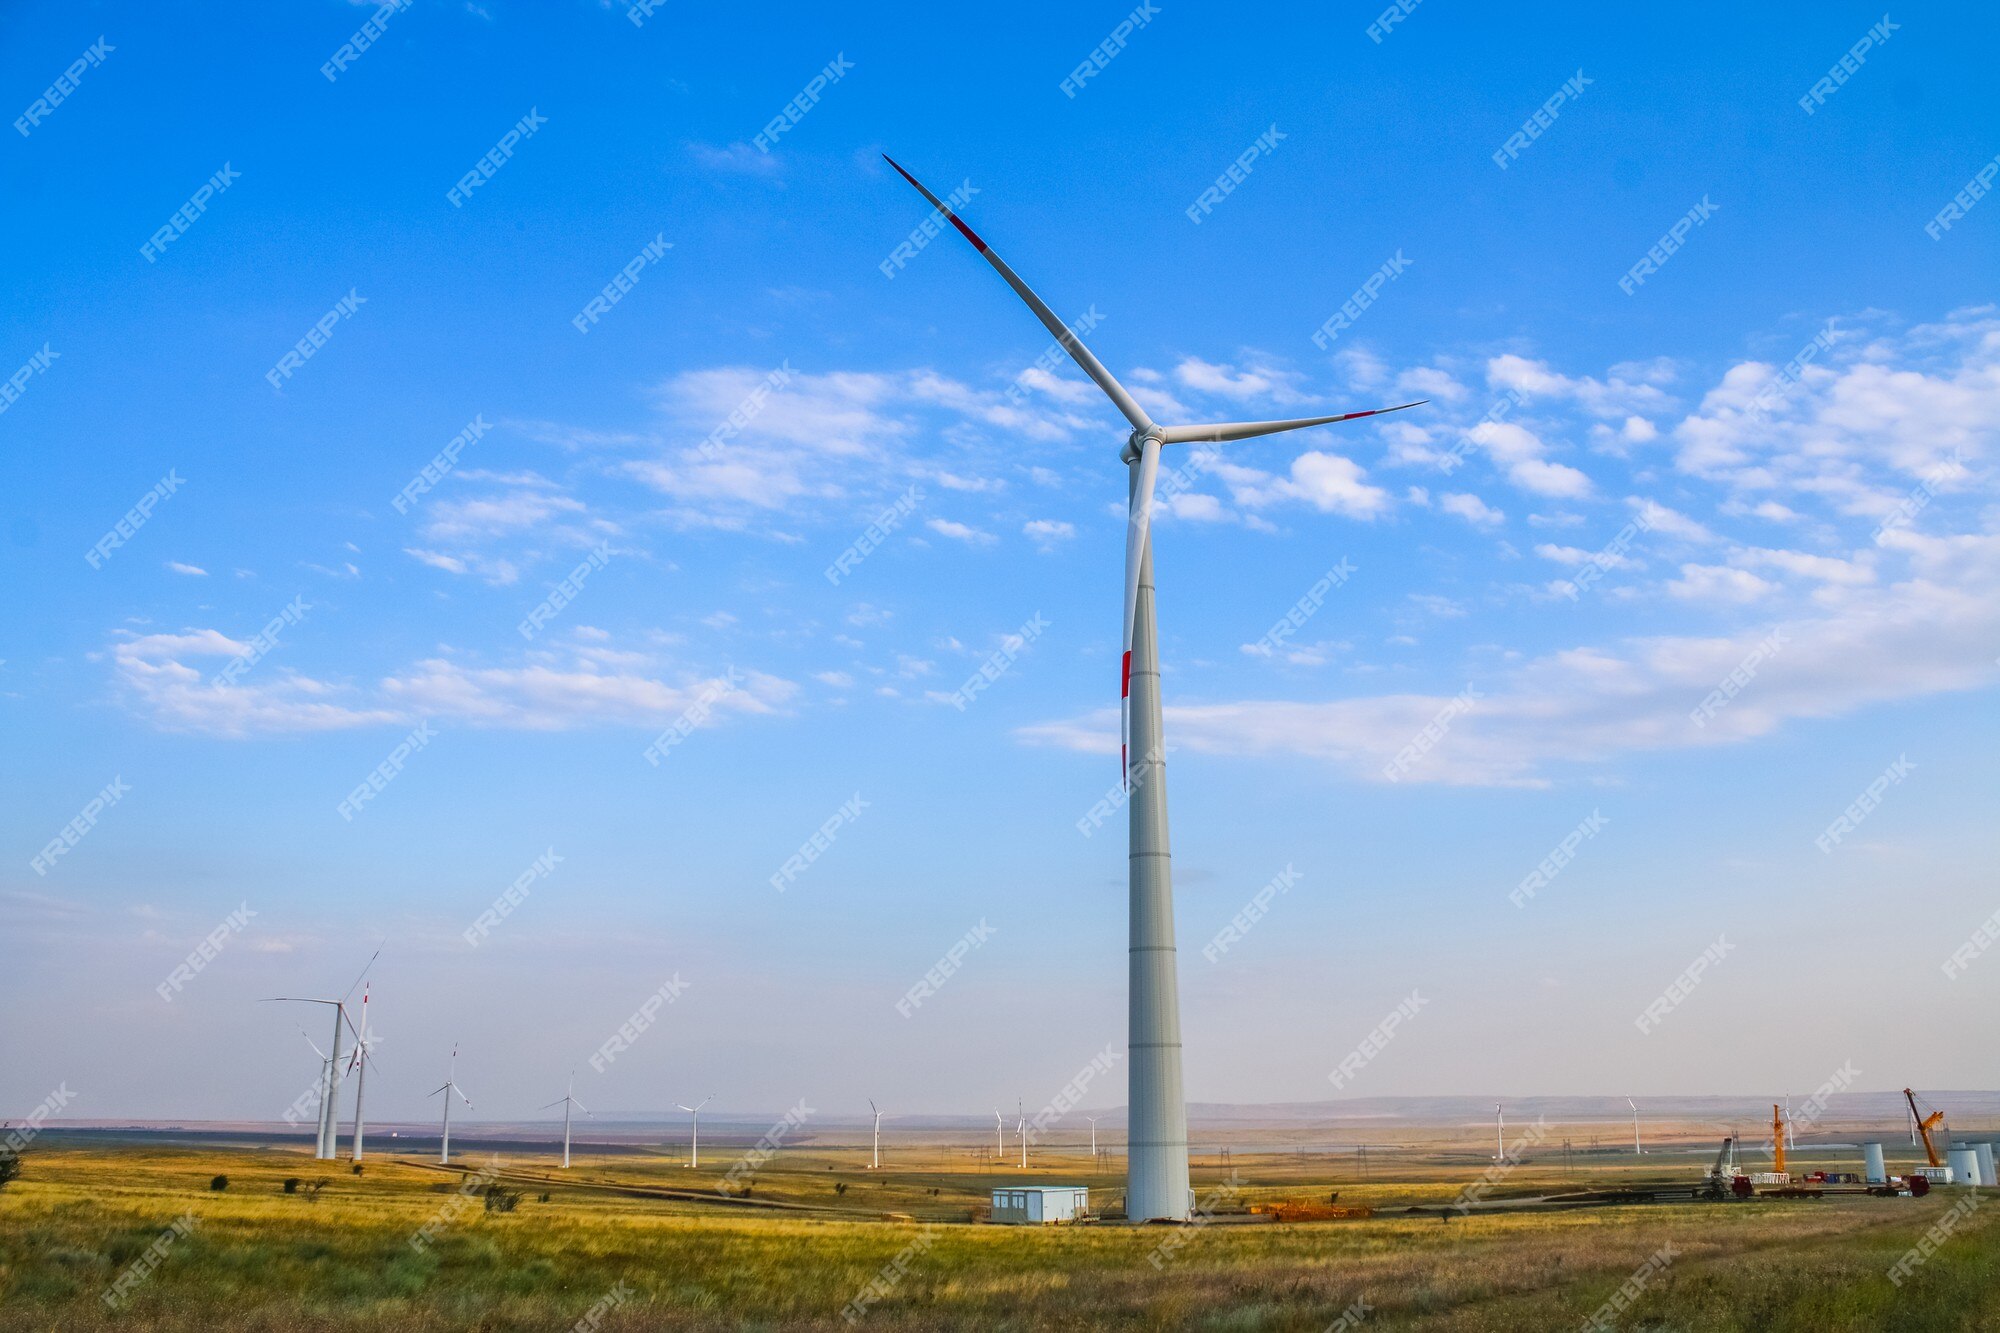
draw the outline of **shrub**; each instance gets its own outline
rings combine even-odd
[[[4,1188],[6,1184],[19,1177],[21,1168],[18,1152],[11,1149],[0,1149],[0,1188]]]
[[[299,1177],[287,1177],[282,1184],[282,1191],[287,1194],[296,1194],[302,1182]]]
[[[218,1174],[211,1179],[209,1185],[210,1191],[219,1192],[226,1190],[230,1184],[227,1175]]]
[[[485,1210],[490,1213],[511,1213],[516,1209],[523,1196],[521,1192],[508,1190],[497,1184],[489,1184],[483,1192]]]

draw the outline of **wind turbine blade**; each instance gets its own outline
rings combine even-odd
[[[1121,679],[1121,765],[1128,787],[1130,782],[1130,683],[1140,574],[1149,536],[1150,519],[1161,447],[1157,437],[1148,434],[1141,442],[1136,481],[1133,485],[1129,502],[1125,576]]]
[[[1321,417],[1273,421],[1218,423],[1200,425],[1164,427],[1163,443],[1225,442],[1329,424],[1405,410],[1424,404],[1428,399],[1392,407]]]
[[[1097,384],[1133,427],[1141,431],[1149,430],[1153,424],[1145,412],[1055,312],[1033,292],[1021,278],[936,196],[885,153],[883,158],[969,241],[1030,308],[1083,372]]]
[[[439,1089],[434,1090],[430,1095],[438,1095],[438,1093],[446,1092],[452,1085],[448,1083],[446,1085],[442,1085]]]
[[[352,993],[353,989],[361,985],[386,943],[386,939],[383,945],[379,945],[353,983],[340,999],[343,1003]]]
[[[316,1043],[300,1028],[300,1035],[312,1048],[323,1063],[328,1059],[324,1051],[317,1047]]]
[[[555,1106],[561,1105],[571,1099],[565,1098],[545,1105],[536,1109],[549,1109]]]
[[[328,1005],[339,1005],[341,1001],[304,997],[267,997],[259,1002],[301,1002]]]
[[[458,1095],[463,1103],[471,1110],[473,1105],[468,1097],[453,1083],[452,1091]]]
[[[576,1101],[572,1098],[571,1100],[578,1110],[582,1111],[588,1116],[592,1114],[582,1103]]]

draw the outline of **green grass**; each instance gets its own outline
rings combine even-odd
[[[840,1310],[919,1236],[931,1237],[903,1280],[861,1321],[866,1328],[1322,1330],[1358,1299],[1371,1305],[1367,1330],[1503,1330],[1577,1327],[1663,1244],[1677,1256],[1618,1319],[1620,1328],[1691,1330],[1965,1330],[2000,1327],[2000,1211],[1982,1207],[1900,1291],[1887,1270],[1961,1195],[1947,1190],[1923,1201],[1856,1198],[1666,1206],[1465,1218],[1451,1223],[1404,1217],[1287,1226],[1215,1224],[1196,1229],[1100,1227],[1035,1230],[963,1225],[989,1181],[1011,1178],[938,1158],[908,1172],[858,1173],[847,1160],[789,1152],[761,1176],[754,1195],[819,1211],[747,1211],[714,1203],[627,1196],[607,1189],[710,1189],[720,1177],[645,1156],[587,1158],[559,1185],[530,1184],[516,1213],[467,1208],[422,1252],[408,1239],[454,1197],[461,1176],[414,1163],[372,1160],[363,1176],[280,1149],[217,1151],[125,1148],[32,1151],[22,1180],[0,1192],[0,1329],[565,1329],[621,1282],[633,1295],[602,1322],[603,1329],[847,1328]],[[1341,1185],[1343,1203],[1365,1194],[1380,1205],[1450,1197],[1474,1170],[1454,1162],[1404,1169],[1420,1179]],[[106,1312],[99,1295],[178,1215],[198,1217],[120,1314]],[[1301,1163],[1236,1155],[1251,1197],[1325,1196]],[[281,1193],[286,1175],[330,1181],[318,1198]],[[522,1173],[555,1175],[543,1161],[519,1160]],[[220,1172],[232,1183],[219,1195],[206,1186]],[[1046,1177],[1113,1182],[1051,1169]],[[887,1211],[932,1221],[878,1221]]]

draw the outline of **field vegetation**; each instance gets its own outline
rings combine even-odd
[[[1578,1329],[1641,1269],[1650,1274],[1615,1326],[1659,1330],[1964,1330],[2000,1328],[2000,1207],[1965,1207],[1966,1190],[1940,1190],[1927,1199],[1765,1200],[1439,1217],[1400,1212],[1410,1204],[1449,1202],[1481,1169],[1473,1152],[1396,1165],[1397,1178],[1329,1183],[1325,1158],[1241,1153],[1198,1170],[1197,1192],[1219,1215],[1199,1228],[1088,1226],[1031,1230],[970,1224],[992,1184],[1021,1178],[965,1153],[940,1152],[873,1174],[849,1151],[787,1150],[758,1173],[747,1197],[725,1202],[716,1191],[733,1159],[695,1173],[662,1152],[582,1156],[567,1174],[539,1155],[491,1159],[475,1146],[450,1170],[402,1154],[370,1158],[361,1174],[290,1149],[36,1145],[0,1197],[0,1330],[121,1328],[134,1330],[565,1329],[593,1316],[602,1330],[867,1328],[1323,1330],[1351,1311],[1365,1330]],[[1368,1219],[1279,1225],[1230,1216],[1254,1201],[1327,1198],[1337,1187],[1342,1204],[1370,1203]],[[1087,1154],[1030,1173],[1116,1195],[1116,1174],[1091,1171]],[[1495,1188],[1493,1197],[1565,1187],[1575,1173],[1530,1163]],[[1900,1287],[1888,1272],[1948,1214],[1959,1224]],[[102,1298],[135,1263],[150,1270],[115,1311]]]

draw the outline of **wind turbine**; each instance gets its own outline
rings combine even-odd
[[[298,1028],[302,1037],[321,1059],[321,1070],[319,1078],[321,1093],[320,1118],[316,1127],[318,1136],[316,1142],[315,1159],[321,1159],[323,1154],[325,1127],[325,1091],[332,1065],[332,1058],[316,1045],[302,1027]]]
[[[689,1112],[693,1118],[693,1131],[691,1145],[691,1160],[689,1164],[689,1168],[698,1168],[698,1114],[699,1110],[713,1100],[713,1094],[693,1107],[682,1104],[677,1104],[678,1108]]]
[[[1784,1126],[1788,1150],[1796,1151],[1797,1146],[1788,1094],[1784,1098]]]
[[[1024,1110],[1024,1104],[1018,1110],[1017,1132],[1019,1136],[1021,1153],[1020,1167],[1024,1170],[1028,1168],[1028,1148]]]
[[[357,1085],[351,1159],[356,1162],[362,1161],[364,1156],[365,1122],[364,1102],[366,1070],[373,1060],[371,1039],[368,1029],[368,1013],[369,987],[365,986],[363,999],[360,1006],[361,1016],[357,1032],[357,1041],[348,1071],[356,1077]]]
[[[269,997],[263,1002],[298,1002],[326,1005],[334,1008],[333,1023],[332,1055],[328,1057],[322,1080],[316,1159],[331,1160],[337,1156],[338,1115],[335,1101],[343,1026],[353,1026],[344,1007],[354,988],[360,985],[381,952],[379,945],[354,982],[338,1000],[313,997]]]
[[[1129,471],[1121,672],[1121,758],[1129,809],[1129,1095],[1127,1212],[1131,1221],[1185,1220],[1191,1212],[1171,881],[1150,521],[1161,450],[1168,444],[1233,441],[1401,410],[1417,404],[1313,418],[1172,426],[1158,426],[1051,308],[941,200],[885,154],[885,160],[972,244],[1126,419],[1130,427],[1121,455]]]
[[[1004,1141],[1004,1125],[1001,1113],[997,1108],[995,1112],[996,1122],[996,1162],[1005,1158]]]
[[[1643,1149],[1641,1145],[1639,1119],[1635,1103],[1628,1097],[1628,1106],[1632,1108],[1635,1148],[1635,1155],[1643,1155]]]
[[[1096,1125],[1101,1116],[1085,1116],[1091,1127],[1091,1152],[1094,1166],[1098,1158],[1098,1151],[1096,1131]]]
[[[559,1104],[564,1107],[562,1169],[568,1169],[571,1164],[571,1108],[582,1109],[587,1116],[591,1114],[588,1109],[574,1099],[573,1094],[573,1071],[566,1087],[565,1097],[557,1102],[553,1102],[539,1109],[548,1109]]]
[[[881,1113],[871,1098],[869,1102],[874,1116],[873,1147],[871,1165],[871,1170],[879,1169],[879,1136]]]
[[[1495,1161],[1500,1162],[1505,1160],[1504,1131],[1504,1116],[1501,1104],[1496,1103],[1496,1135],[1497,1145]]]
[[[469,1111],[474,1106],[455,1083],[455,1063],[457,1048],[455,1043],[452,1052],[447,1082],[430,1095],[444,1094],[441,1152],[439,1160],[441,1164],[449,1164],[451,1098],[455,1095],[466,1104]]]

